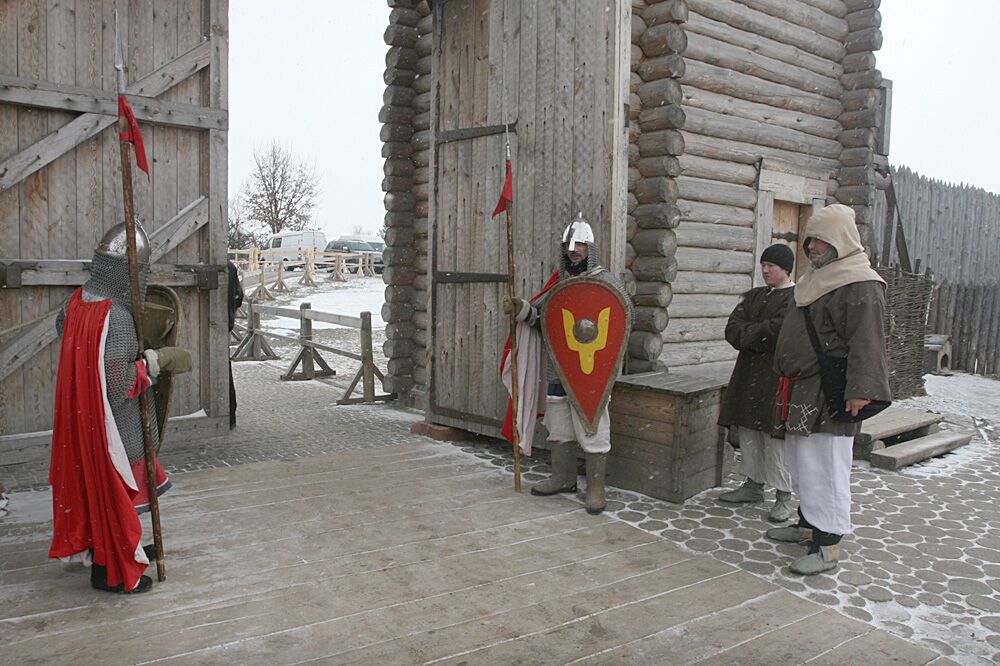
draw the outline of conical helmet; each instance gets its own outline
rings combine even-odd
[[[124,223],[119,223],[108,230],[101,239],[98,250],[117,257],[127,258],[127,233]],[[135,225],[136,231],[136,241],[137,259],[139,263],[148,263],[150,258],[150,246],[148,236],[138,220]]]

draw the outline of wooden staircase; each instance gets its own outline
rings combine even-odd
[[[898,469],[945,453],[968,443],[974,434],[970,432],[941,431],[938,425],[943,418],[940,414],[899,407],[891,407],[863,422],[861,432],[855,437],[853,457],[870,461],[873,466],[885,469]]]

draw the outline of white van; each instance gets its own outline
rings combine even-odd
[[[275,261],[296,262],[303,261],[305,257],[304,251],[313,250],[317,252],[323,252],[326,246],[325,234],[320,231],[289,231],[279,233],[271,236],[264,249],[268,251],[263,255],[267,261]]]

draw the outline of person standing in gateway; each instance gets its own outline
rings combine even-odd
[[[746,478],[742,487],[718,496],[719,501],[730,503],[754,503],[764,500],[764,484],[775,488],[775,501],[766,518],[773,522],[785,522],[793,516],[791,475],[785,461],[783,440],[773,436],[772,409],[778,378],[773,371],[774,353],[784,318],[792,300],[793,286],[794,253],[788,245],[776,244],[767,248],[761,255],[760,264],[765,285],[746,292],[730,316],[725,331],[726,339],[739,353],[721,408],[719,425],[736,429],[741,453],[740,471]]]

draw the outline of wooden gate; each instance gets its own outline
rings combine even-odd
[[[592,221],[604,264],[617,272],[624,268],[626,174],[625,170],[628,39],[621,38],[629,11],[624,1],[600,0],[520,2],[516,0],[452,0],[435,4],[432,118],[434,141],[430,202],[431,292],[429,420],[496,436],[508,397],[498,378],[498,365],[509,325],[498,304],[506,289],[506,242],[504,217],[490,218],[503,181],[504,131],[508,123],[514,168],[516,292],[527,297],[538,291],[555,268],[559,250],[559,234],[577,209]]]
[[[55,313],[69,293],[87,280],[92,252],[104,231],[122,220],[114,60],[115,7],[118,11],[127,75],[127,94],[142,129],[152,174],[135,173],[136,213],[150,235],[153,263],[150,280],[179,290],[184,324],[179,332],[180,343],[191,350],[196,367],[176,381],[173,414],[207,413],[208,418],[183,420],[176,427],[225,428],[228,404],[227,339],[225,288],[226,237],[228,0],[179,0],[175,2],[88,0],[60,4],[35,0],[6,0],[0,6],[0,458],[11,462],[13,449],[47,441],[52,418],[58,351],[54,326]]]

